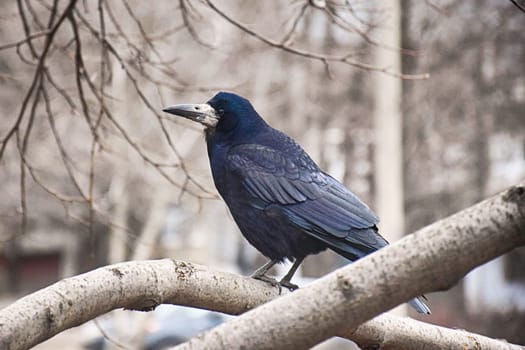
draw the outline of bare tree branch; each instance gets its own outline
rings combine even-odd
[[[234,315],[240,314],[259,305],[272,300],[279,296],[277,289],[257,280],[214,270],[206,267],[175,260],[165,259],[160,260],[127,262],[103,267],[85,274],[66,279],[26,297],[0,311],[0,321],[5,322],[0,328],[0,345],[11,350],[26,349],[62,331],[90,320],[109,311],[120,308],[147,310],[159,303],[183,305],[213,310]],[[480,348],[517,350],[521,347],[461,330],[455,330],[428,324],[408,318],[385,314],[375,318],[355,329],[346,328],[341,331],[340,336],[353,340],[362,346],[378,348],[417,350],[424,348],[430,350],[474,344]],[[31,335],[25,332],[31,329]]]
[[[473,268],[525,243],[525,182],[498,195],[424,228],[348,266],[338,270],[304,288],[264,305],[199,336],[177,347],[177,349],[226,349],[243,347],[253,349],[264,347],[270,349],[306,349],[324,340],[341,333],[343,329],[354,328],[383,312],[418,295],[432,291],[448,289]]]
[[[39,56],[38,63],[31,83],[22,103],[19,113],[15,122],[1,142],[0,151],[0,160],[9,141],[9,140],[18,129],[26,110],[28,104],[42,73],[47,54],[52,45],[54,37],[63,22],[66,18],[73,10],[77,0],[71,0],[70,2],[54,26],[50,28],[49,32],[46,36],[46,42],[41,54]],[[28,42],[32,48],[31,41]],[[27,31],[26,36],[30,35]]]
[[[290,293],[213,330],[180,347],[211,348],[237,348],[241,343],[250,348],[261,348],[262,344],[275,348],[300,348],[320,341],[319,330],[326,336],[344,336],[366,345],[388,346],[392,349],[410,349],[460,347],[470,344],[489,349],[522,349],[521,347],[462,331],[436,327],[408,319],[383,315],[359,327],[360,323],[393,306],[423,292],[450,287],[467,270],[525,242],[525,182],[499,195],[425,228],[393,245],[347,267],[343,268],[303,289]],[[163,302],[220,311],[231,314],[239,314],[278,297],[278,289],[263,282],[179,261],[166,259],[155,261],[128,262],[105,267],[61,281],[25,297],[0,311],[0,348],[13,350],[26,349],[64,330],[80,324],[116,308],[150,310]],[[262,336],[245,336],[246,327]],[[272,334],[281,335],[285,331],[287,337],[277,339]],[[270,324],[266,314],[269,310],[273,312]],[[305,321],[309,327],[298,329]],[[345,317],[330,319],[335,314]],[[231,332],[221,337],[225,329]],[[368,302],[372,296],[375,302]]]
[[[413,320],[407,317],[399,317],[388,314],[382,314],[358,327],[355,331],[344,331],[339,335],[354,341],[363,349],[416,350],[433,350],[452,349],[479,350],[483,349],[498,350],[524,349],[524,347],[508,343],[503,340],[497,340],[458,329],[451,329]]]
[[[150,310],[163,302],[209,309],[213,309],[232,314],[239,314],[278,296],[278,290],[262,282],[228,273],[218,272],[197,265],[168,259],[153,261],[128,262],[100,268],[90,272],[60,281],[46,288],[25,297],[0,311],[0,349],[25,349],[41,342],[64,330],[85,322],[114,309],[121,308],[140,310]]]
[[[386,67],[380,67],[357,61],[350,59],[352,55],[350,54],[339,56],[333,56],[321,54],[304,50],[290,46],[285,42],[281,42],[275,41],[249,28],[221,10],[210,0],[205,0],[209,7],[227,21],[242,31],[269,46],[283,50],[283,51],[307,58],[319,61],[326,65],[329,62],[337,62],[347,64],[354,67],[366,70],[379,72],[403,79],[427,79],[430,74],[405,74],[392,71]]]
[[[525,6],[520,4],[517,0],[510,0],[519,10],[525,13]]]
[[[194,27],[191,21],[191,17],[193,16],[191,3],[187,2],[184,0],[179,0],[179,4],[184,25],[187,30],[192,38],[198,43],[203,46],[213,50],[216,48],[212,45],[204,41],[200,36],[198,32]]]
[[[15,42],[10,43],[2,45],[0,45],[0,50],[1,50],[18,47],[23,44],[29,43],[30,42],[34,39],[39,38],[43,36],[45,36],[49,34],[49,30],[45,30],[40,32],[30,34],[26,36],[26,37]]]
[[[112,2],[99,0],[92,5],[85,3],[79,9],[77,1],[39,0],[16,0],[16,14],[2,16],[18,21],[25,38],[13,37],[5,44],[0,45],[0,50],[13,49],[18,56],[18,60],[31,76],[26,83],[19,78],[23,76],[21,68],[10,79],[14,81],[20,80],[25,90],[17,110],[0,136],[0,159],[5,160],[9,154],[5,149],[15,137],[26,145],[36,135],[46,135],[55,140],[59,149],[56,156],[66,167],[41,166],[56,179],[64,177],[64,183],[60,186],[45,178],[37,165],[38,161],[22,155],[18,164],[21,213],[24,222],[26,202],[30,203],[35,194],[27,177],[28,173],[35,183],[61,203],[69,217],[73,207],[80,209],[78,219],[83,216],[92,222],[104,215],[104,209],[98,205],[104,201],[104,178],[95,175],[110,164],[106,156],[120,156],[111,149],[109,139],[114,136],[127,143],[137,155],[155,171],[177,188],[181,196],[187,193],[199,199],[217,198],[215,191],[208,188],[191,169],[191,159],[184,160],[177,148],[181,147],[159,109],[165,93],[219,90],[228,86],[196,86],[192,79],[185,78],[177,61],[185,56],[180,50],[168,49],[173,34],[187,30],[194,40],[211,49],[198,30],[197,22],[206,18],[199,13],[200,5],[186,0],[180,0],[170,8],[176,18],[168,27],[154,30],[142,16],[140,10],[129,5],[126,1]],[[287,19],[284,34],[275,40],[245,25],[215,6],[213,2],[203,3],[240,30],[252,36],[260,47],[269,45],[297,55],[319,61],[332,76],[330,63],[339,62],[366,69],[374,67],[351,62],[356,51],[344,56],[325,55],[321,52],[310,52],[307,47],[298,50],[293,44],[294,38],[314,8],[328,11],[342,22],[334,25],[354,27],[366,36],[372,26],[368,20],[349,21],[350,16],[359,17],[350,3],[330,1],[327,8],[316,6],[317,2],[302,0],[294,3],[294,10]],[[113,69],[123,69],[138,99],[136,104],[146,108],[154,115],[162,135],[157,146],[148,149],[149,145],[134,134],[134,127],[124,127],[109,107],[109,101],[119,99],[119,93],[106,85]],[[65,112],[78,135],[85,133],[90,140],[78,148],[71,148],[65,133],[60,126],[67,124],[57,116]],[[38,113],[44,110],[50,123],[39,124]],[[228,83],[230,90],[239,88],[243,84]],[[70,186],[79,193],[78,197],[69,190]],[[166,160],[164,150],[172,151]],[[65,18],[69,25],[68,29],[63,26]],[[166,51],[170,52],[168,57],[162,56]],[[130,23],[133,29],[126,29]],[[83,122],[89,127],[86,131]],[[356,12],[363,14],[361,8]]]
[[[299,24],[304,17],[309,7],[310,6],[308,2],[304,2],[301,6],[297,15],[293,18],[292,25],[290,29],[287,34],[284,35],[283,39],[281,39],[281,43],[284,45],[290,45],[293,43],[297,28]]]

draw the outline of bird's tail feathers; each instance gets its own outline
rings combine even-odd
[[[369,254],[371,252],[366,252],[355,247],[351,245],[341,245],[339,246],[330,246],[330,248],[339,254],[351,261],[357,260]],[[431,314],[430,308],[425,304],[424,300],[426,300],[425,296],[420,296],[413,299],[408,302],[410,306],[414,308],[418,313],[425,314]]]
[[[430,308],[425,304],[424,299],[427,299],[423,296],[420,296],[413,299],[408,302],[418,313],[427,314],[431,314]]]

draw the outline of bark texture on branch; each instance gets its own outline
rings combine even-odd
[[[27,349],[67,329],[81,324],[107,312],[119,308],[147,311],[162,303],[182,305],[220,311],[231,314],[239,314],[278,296],[278,289],[270,286],[266,283],[229,273],[214,271],[205,267],[171,259],[127,262],[104,267],[76,276],[62,280],[48,287],[20,299],[0,311],[0,349],[12,350]]]
[[[356,331],[346,330],[341,332],[339,336],[353,340],[363,349],[402,350],[434,350],[451,349],[474,350],[524,350],[525,347],[508,343],[502,340],[498,340],[472,333],[463,330],[446,328],[414,320],[407,317],[400,317],[387,314],[383,314],[357,327]]]
[[[27,349],[65,330],[90,320],[111,310],[123,307],[134,309],[150,308],[155,304],[147,301],[162,300],[162,303],[192,306],[237,315],[277,297],[278,289],[263,282],[233,274],[217,271],[201,266],[179,261],[166,259],[162,260],[127,262],[104,267],[81,275],[66,279],[22,299],[0,311],[0,349]],[[394,350],[409,350],[455,348],[469,349],[524,350],[522,347],[461,330],[455,330],[428,324],[408,318],[384,314],[369,321],[355,329],[346,328],[338,335],[352,340],[364,347]],[[111,299],[106,296],[114,294],[117,289],[119,295]],[[158,279],[164,280],[163,284],[155,284]]]
[[[384,311],[423,293],[448,289],[473,268],[525,243],[525,188],[523,183],[454,215],[430,225],[403,239],[325,277],[304,288],[248,312],[181,345],[177,349],[299,349],[306,349],[349,328],[354,328]]]
[[[198,265],[167,259],[162,260],[129,262],[100,268],[90,272],[60,281],[46,288],[24,297],[0,311],[0,349],[27,349],[66,329],[76,326],[114,309],[121,308],[148,310],[161,303],[166,303],[198,307],[233,314],[240,314],[278,296],[278,290],[263,282],[229,273],[219,272]],[[383,315],[354,330],[356,322],[343,323],[344,327],[338,326],[336,334],[353,339],[364,345],[376,344],[386,349],[433,349],[433,344],[442,338],[425,337],[421,335],[421,327],[435,327],[416,321]],[[495,249],[485,249],[490,242],[482,243],[479,248],[490,253],[483,256],[486,260],[525,241],[524,187],[518,186],[493,199],[478,205],[485,207],[479,214],[485,214],[493,209],[492,214],[479,221],[481,231],[485,231],[484,223],[488,220],[505,232],[511,227],[512,233],[502,234],[506,240],[497,243],[505,246]],[[520,347],[466,332],[440,328],[443,341],[451,341],[456,347],[471,344],[482,344],[475,349],[522,349]],[[352,291],[352,285],[348,285],[344,276],[340,278],[341,272],[337,272],[333,275],[341,286],[340,291]],[[303,306],[310,307],[314,303],[320,310],[326,302],[321,293]],[[452,217],[438,224],[453,228],[456,217]],[[384,288],[391,289],[396,287],[383,286],[379,288],[370,280],[371,290],[377,292]],[[315,327],[319,327],[320,315],[312,315]],[[403,344],[392,340],[403,338],[411,342]],[[303,320],[293,317],[293,324],[301,324]],[[479,210],[474,207],[465,211],[469,215],[475,215],[469,212]],[[210,344],[201,343],[194,346],[201,348]],[[498,201],[506,203],[504,207],[497,207]],[[508,217],[508,223],[497,218]],[[279,324],[278,328],[286,328],[287,324]],[[355,295],[362,299],[362,290]],[[296,308],[296,301],[292,301],[291,307]],[[367,305],[375,310],[382,307]],[[287,307],[278,312],[288,313]],[[490,229],[485,235],[495,234]],[[290,293],[295,297],[301,291]],[[433,232],[430,227],[422,231],[430,230],[429,235]],[[331,284],[322,289],[330,290]],[[239,347],[248,341],[231,348]],[[423,291],[418,289],[414,295]],[[411,296],[404,296],[405,301]],[[208,334],[204,339],[210,339]],[[210,348],[218,345],[214,343]]]

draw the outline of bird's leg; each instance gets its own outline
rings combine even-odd
[[[300,257],[302,258],[297,258],[288,272],[281,280],[279,283],[280,286],[287,288],[291,291],[295,290],[299,288],[297,285],[290,282],[293,276],[300,265],[304,259],[304,257]]]
[[[250,277],[256,279],[269,283],[273,286],[278,285],[279,285],[279,283],[276,279],[269,277],[265,275],[273,266],[279,262],[279,260],[269,260],[269,261],[255,271]]]

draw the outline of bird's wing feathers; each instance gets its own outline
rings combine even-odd
[[[292,158],[284,152],[263,145],[245,144],[231,148],[228,159],[228,163],[232,171],[239,175],[245,188],[253,198],[252,205],[260,209],[271,206],[271,210],[278,210],[289,218],[291,222],[302,229],[307,233],[317,237],[330,244],[333,239],[342,239],[356,245],[378,249],[384,245],[382,237],[370,231],[379,221],[376,215],[357,197],[336,180],[321,171],[304,151]]]
[[[262,145],[245,144],[236,147],[231,150],[228,157],[228,163],[234,172],[240,175],[247,190],[255,197],[268,203],[291,204],[303,202],[309,199],[316,199],[322,196],[316,184],[323,184],[325,180],[306,159],[291,159],[283,153]]]

